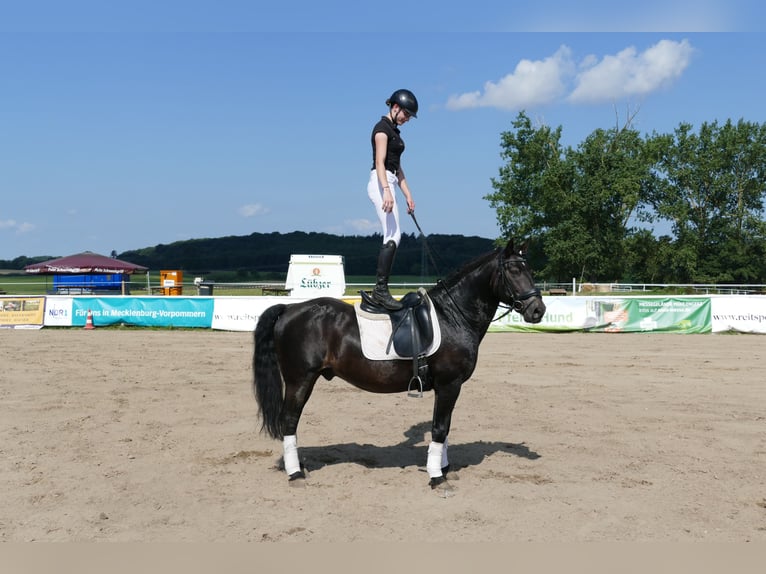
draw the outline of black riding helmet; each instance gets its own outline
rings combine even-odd
[[[410,90],[404,89],[399,89],[394,92],[386,102],[389,107],[394,104],[398,104],[400,108],[407,110],[411,116],[417,118],[418,104],[416,97]]]

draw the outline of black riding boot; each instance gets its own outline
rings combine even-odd
[[[383,245],[380,251],[378,259],[376,277],[376,284],[372,292],[372,297],[375,302],[390,310],[397,310],[402,308],[402,304],[391,296],[389,291],[388,282],[392,265],[397,247],[393,240],[389,240],[386,244]]]

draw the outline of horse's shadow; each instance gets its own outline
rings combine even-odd
[[[300,448],[302,462],[307,471],[315,471],[324,467],[336,464],[353,463],[369,468],[403,468],[411,466],[425,466],[427,445],[418,444],[424,441],[431,428],[431,421],[415,424],[404,432],[405,440],[397,444],[385,446],[354,443],[304,447]],[[538,453],[530,449],[523,443],[495,442],[478,441],[471,443],[449,444],[450,468],[454,470],[477,465],[490,455],[501,452],[533,460],[541,457]]]

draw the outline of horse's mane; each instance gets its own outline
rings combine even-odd
[[[479,256],[469,261],[459,268],[448,275],[445,279],[438,281],[434,291],[440,288],[443,289],[449,289],[459,282],[458,281],[478,268],[483,266],[491,260],[497,257],[502,248],[496,248],[496,249]]]

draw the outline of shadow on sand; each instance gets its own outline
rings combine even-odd
[[[431,421],[415,424],[404,433],[405,440],[395,445],[381,446],[370,444],[348,443],[331,445],[300,447],[301,459],[307,471],[311,472],[333,464],[356,463],[368,468],[404,468],[410,466],[425,466],[427,447],[426,438],[431,429]],[[456,470],[480,464],[486,457],[501,452],[532,460],[538,459],[541,455],[527,447],[524,443],[493,442],[478,441],[478,442],[449,444],[449,457],[451,469]]]

